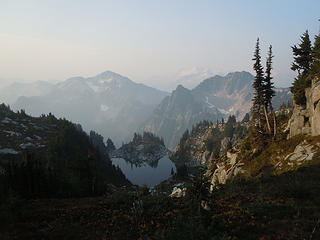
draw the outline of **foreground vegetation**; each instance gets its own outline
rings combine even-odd
[[[145,187],[136,192],[120,191],[106,194],[104,197],[90,198],[22,200],[12,196],[5,205],[1,206],[1,215],[0,239],[55,239],[59,238],[68,239],[319,239],[320,235],[320,184],[320,164],[315,162],[314,165],[303,167],[298,170],[267,178],[245,180],[240,178],[219,187],[211,193],[207,191],[207,182],[198,178],[194,178],[185,198],[171,198],[158,192],[151,194]],[[207,200],[205,209],[199,203],[203,200]]]

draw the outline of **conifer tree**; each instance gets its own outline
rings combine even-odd
[[[269,48],[268,55],[266,63],[265,79],[264,80],[265,84],[264,85],[264,91],[265,105],[265,109],[268,115],[269,111],[272,115],[273,121],[273,135],[275,138],[276,134],[277,125],[276,122],[276,118],[272,105],[272,99],[274,95],[275,97],[274,84],[272,81],[273,77],[271,76],[272,64],[272,58],[274,57],[272,54],[272,47],[270,44]]]
[[[253,68],[256,73],[255,78],[253,85],[254,91],[255,89],[253,100],[253,105],[251,110],[252,114],[252,123],[254,128],[258,130],[259,133],[263,133],[262,129],[263,119],[263,114],[262,114],[264,103],[264,91],[263,82],[264,84],[263,68],[261,64],[260,48],[259,43],[259,39],[258,37],[256,44],[256,46],[253,59],[251,59],[255,61]]]
[[[311,73],[316,75],[316,76],[320,77],[320,35],[316,35],[315,38],[314,45],[312,49],[311,55],[312,59],[312,63],[310,69],[311,67]]]
[[[298,74],[305,74],[310,68],[311,60],[311,42],[309,37],[308,30],[306,30],[306,31],[301,37],[301,42],[298,47],[296,45],[292,46],[292,49],[294,57],[294,61],[292,64],[291,69],[294,71],[298,71]]]
[[[292,48],[293,53],[294,57],[294,61],[292,64],[291,69],[298,72],[298,75],[293,84],[291,88],[291,90],[294,95],[294,99],[297,104],[301,105],[305,105],[306,101],[305,92],[305,88],[310,87],[311,83],[307,79],[307,75],[310,68],[312,62],[311,51],[311,43],[308,32],[307,30],[301,37],[301,42],[298,47],[295,44]]]
[[[273,97],[274,95],[275,97],[274,84],[272,81],[273,77],[271,76],[272,64],[272,58],[274,57],[272,54],[272,47],[270,44],[269,49],[266,64],[265,78],[264,82],[265,82],[264,88],[265,102],[266,106],[270,109],[272,106],[271,101]]]

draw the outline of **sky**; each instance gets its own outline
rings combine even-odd
[[[195,69],[207,69],[213,74],[224,74],[235,71],[252,71],[252,57],[257,37],[260,37],[262,56],[264,61],[269,44],[273,45],[274,59],[273,72],[275,85],[285,87],[291,85],[295,75],[290,69],[292,58],[291,46],[298,43],[301,34],[308,29],[312,39],[319,32],[320,0],[245,0],[239,1],[227,0],[125,0],[104,1],[60,0],[27,0],[0,0],[0,87],[16,81],[27,82],[42,80],[56,82],[75,76],[93,76],[107,70],[113,71],[128,77],[136,82],[141,82],[151,86],[166,90],[175,88],[176,78],[180,73]]]

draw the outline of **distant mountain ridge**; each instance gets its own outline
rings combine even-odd
[[[70,120],[81,123],[86,131],[93,130],[101,133],[103,136],[112,138],[118,145],[123,141],[127,140],[135,131],[150,115],[155,107],[168,93],[147,86],[143,84],[138,84],[119,74],[107,71],[92,77],[85,78],[83,77],[73,77],[57,84],[49,91],[45,94],[38,96],[34,96],[20,97],[13,105],[13,109],[25,109],[27,113],[36,116],[46,113],[52,112],[59,117],[64,117]]]
[[[53,90],[56,86],[54,84],[44,81],[34,81],[36,82],[28,83],[23,83],[15,82],[10,85],[0,89],[0,102],[1,102],[12,105],[20,96],[41,96],[47,94]]]
[[[142,84],[133,82],[128,78],[109,70],[92,77],[73,77],[56,84],[52,84],[40,81],[30,84],[14,84],[0,91],[0,100],[6,99],[17,100],[10,104],[14,110],[24,109],[33,116],[37,116],[51,112],[56,115],[81,124],[86,131],[94,130],[100,133],[106,138],[111,137],[118,146],[123,142],[129,141],[134,132],[149,131],[164,138],[165,144],[172,150],[177,144],[184,131],[203,120],[215,121],[229,115],[235,115],[239,121],[250,111],[252,95],[253,94],[252,83],[255,77],[247,72],[235,72],[222,76],[218,75],[205,79],[194,88],[190,90],[180,85],[170,94]],[[283,102],[287,103],[292,97],[289,88],[278,88],[273,101],[274,106],[276,110]]]
[[[165,144],[173,151],[183,133],[187,129],[191,129],[192,126],[203,120],[207,120],[213,122],[229,115],[235,115],[239,121],[244,117],[246,113],[250,112],[252,101],[251,101],[253,93],[252,84],[254,80],[254,76],[247,72],[244,71],[240,72],[233,72],[223,76],[218,75],[205,79],[197,86],[191,90],[187,89],[180,85],[172,92],[171,96],[166,97],[158,106],[154,111],[152,115],[141,128],[141,131],[149,131],[164,138]],[[275,109],[279,108],[281,104],[292,100],[292,95],[288,87],[287,88],[275,89],[276,95],[273,100]]]

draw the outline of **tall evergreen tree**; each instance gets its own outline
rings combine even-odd
[[[253,100],[253,105],[251,110],[252,114],[252,123],[254,128],[258,130],[258,132],[262,133],[263,117],[262,110],[263,112],[264,100],[264,91],[263,82],[264,84],[263,68],[261,64],[260,48],[259,43],[259,39],[258,37],[256,44],[253,61],[255,61],[253,68],[256,73],[255,78],[253,85],[254,91],[255,89]]]
[[[269,110],[270,109],[272,108],[272,104],[271,102],[274,95],[275,97],[274,84],[272,81],[273,77],[271,76],[272,66],[272,58],[274,57],[272,54],[272,47],[270,44],[269,49],[266,64],[265,78],[264,80],[265,84],[264,87],[265,103]]]
[[[274,84],[272,81],[273,77],[271,76],[272,64],[272,58],[274,57],[272,54],[272,47],[270,44],[269,48],[268,55],[266,63],[266,69],[264,83],[265,81],[264,88],[265,105],[265,109],[267,112],[267,116],[269,112],[272,114],[273,122],[273,135],[275,138],[276,134],[277,125],[276,122],[276,117],[273,108],[272,103],[272,99],[274,95],[275,97]]]
[[[292,49],[294,57],[294,61],[292,64],[291,69],[294,71],[298,71],[298,75],[307,73],[308,70],[310,70],[311,58],[311,42],[309,37],[308,30],[306,30],[306,31],[301,37],[301,42],[298,47],[296,45],[292,46]]]
[[[301,42],[298,46],[294,45],[292,48],[293,53],[294,57],[294,61],[292,64],[291,69],[298,72],[298,75],[293,84],[291,88],[291,90],[294,95],[294,99],[297,104],[301,105],[305,105],[306,101],[305,94],[305,88],[310,87],[311,83],[311,82],[307,80],[307,74],[310,69],[310,67],[312,62],[311,51],[311,43],[308,32],[307,30],[301,37]]]

